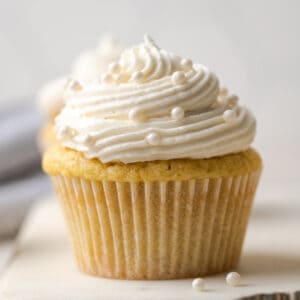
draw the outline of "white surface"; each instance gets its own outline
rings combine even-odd
[[[13,240],[11,240],[7,239],[9,240],[0,241],[0,276],[5,269],[10,258],[11,258],[13,251],[14,247],[14,243]]]
[[[45,202],[38,205],[28,220],[19,241],[19,246],[15,257],[0,283],[0,299],[20,299],[24,300],[47,299],[73,299],[103,299],[107,300],[116,299],[142,300],[147,299],[175,300],[186,299],[220,299],[224,300],[260,292],[286,291],[290,292],[300,289],[300,240],[299,235],[300,217],[300,205],[290,209],[285,205],[284,201],[273,201],[260,202],[255,209],[248,233],[242,261],[238,271],[242,277],[242,283],[240,287],[233,288],[226,285],[224,274],[205,278],[206,291],[199,293],[192,289],[192,280],[160,281],[129,281],[101,279],[80,274],[77,270],[67,241],[62,219],[56,202]]]
[[[240,96],[242,102],[251,108],[258,120],[258,134],[256,142],[265,159],[264,179],[278,181],[288,181],[299,177],[300,161],[298,154],[300,150],[300,120],[299,116],[300,104],[299,98],[300,92],[299,76],[300,64],[300,20],[299,16],[300,0],[248,0],[244,1],[234,0],[223,1],[213,0],[208,1],[190,0],[183,1],[161,0],[144,1],[130,0],[119,1],[115,0],[106,1],[90,0],[85,1],[55,0],[42,1],[32,0],[0,1],[0,67],[0,99],[9,99],[33,94],[44,82],[66,73],[75,57],[84,49],[95,47],[101,35],[106,32],[113,32],[126,44],[138,43],[145,32],[151,34],[163,48],[192,58],[210,67],[232,91]]]

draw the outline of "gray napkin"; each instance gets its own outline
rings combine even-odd
[[[50,185],[48,180],[41,170],[40,165],[40,157],[36,141],[37,134],[42,122],[42,117],[35,108],[34,103],[30,103],[24,99],[23,104],[16,106],[10,106],[0,109],[0,237],[2,236],[14,234],[22,221],[27,209],[32,202],[40,196],[50,191]]]

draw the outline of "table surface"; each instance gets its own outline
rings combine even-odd
[[[137,299],[141,300],[148,299],[232,299],[261,292],[285,291],[290,292],[300,289],[300,237],[299,233],[300,223],[300,205],[295,205],[292,209],[282,201],[265,202],[256,207],[251,220],[246,240],[243,256],[238,270],[242,277],[242,285],[234,289],[225,285],[225,274],[205,278],[206,292],[197,292],[192,289],[191,284],[192,280],[160,281],[130,281],[102,279],[80,274],[76,269],[63,222],[57,202],[52,199],[38,204],[31,212],[19,237],[15,254],[4,274],[0,283],[0,298],[29,300],[40,299],[119,299]]]

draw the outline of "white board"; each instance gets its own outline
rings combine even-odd
[[[238,270],[242,277],[242,286],[235,288],[226,286],[224,274],[205,278],[206,292],[197,292],[192,289],[191,284],[192,280],[148,281],[131,281],[102,279],[80,274],[77,270],[70,248],[63,220],[56,201],[52,199],[35,205],[21,232],[14,257],[0,282],[0,299],[45,300],[91,299],[120,300],[126,299],[135,300],[171,299],[175,300],[192,299],[231,299],[260,292],[288,291],[292,292],[300,289],[300,204],[289,210],[285,202],[270,202],[258,205],[252,218],[247,237],[242,261]]]

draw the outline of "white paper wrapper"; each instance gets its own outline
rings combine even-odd
[[[233,269],[238,263],[254,196],[259,177],[260,170],[243,176],[212,179],[202,179],[182,181],[140,182],[136,183],[124,182],[95,181],[59,176],[53,177],[55,187],[62,205],[67,222],[79,268],[84,272],[102,277],[134,279],[159,279],[186,278],[206,275]]]

